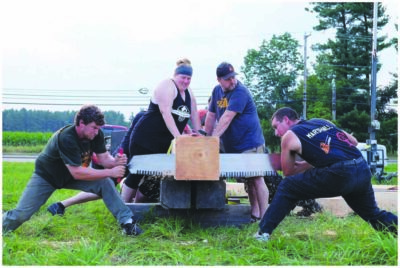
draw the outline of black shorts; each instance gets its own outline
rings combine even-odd
[[[143,176],[139,184],[139,191],[145,196],[155,202],[159,202],[160,200],[160,185],[162,177],[163,176],[150,175],[147,175]]]

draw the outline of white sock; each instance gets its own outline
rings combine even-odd
[[[133,222],[132,218],[130,218],[123,224],[129,224]]]

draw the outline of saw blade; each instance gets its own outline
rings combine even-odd
[[[270,155],[266,154],[220,154],[220,177],[247,177],[268,176],[272,176],[276,174],[275,168],[278,164],[273,162],[281,161],[274,154]],[[150,155],[143,155],[133,156],[128,165],[129,170],[131,174],[151,175],[170,176],[175,176],[175,154],[152,154]]]
[[[128,165],[129,170],[131,174],[151,175],[168,176],[175,176],[175,154],[151,154],[149,155],[141,155],[133,156],[131,160]]]
[[[267,154],[220,154],[220,177],[247,177],[270,176],[276,174],[276,172],[273,167]]]

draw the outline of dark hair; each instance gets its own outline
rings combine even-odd
[[[271,120],[271,121],[275,118],[280,122],[282,121],[284,116],[286,116],[292,121],[300,119],[296,111],[288,107],[284,107],[279,109],[272,115]]]
[[[77,113],[75,117],[75,126],[79,125],[80,120],[82,120],[85,125],[90,124],[88,123],[95,122],[97,126],[102,126],[105,124],[104,115],[98,107],[94,105],[85,105],[81,107],[81,109]]]

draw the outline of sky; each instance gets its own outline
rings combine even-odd
[[[215,69],[222,60],[232,63],[241,78],[240,69],[248,49],[258,49],[263,40],[270,40],[274,34],[279,35],[288,32],[303,45],[305,33],[311,34],[307,39],[307,66],[312,66],[314,55],[311,49],[312,44],[324,42],[331,36],[330,32],[317,32],[312,29],[318,22],[314,15],[304,10],[309,4],[304,1],[226,0],[160,0],[132,1],[114,0],[106,1],[76,0],[62,1],[46,0],[25,1],[13,0],[1,5],[2,33],[2,83],[3,109],[20,108],[39,110],[76,110],[84,103],[97,104],[103,111],[113,110],[122,112],[128,120],[130,114],[147,106],[153,89],[164,79],[171,78],[178,59],[189,58],[194,70],[191,86],[201,108],[205,107],[207,99],[216,83]],[[397,73],[398,56],[396,51],[392,48],[378,53],[378,60],[384,67],[378,72],[377,85],[385,85],[390,77],[389,72]],[[399,7],[396,1],[383,1],[387,8],[387,13],[391,18],[387,26],[378,36],[387,34],[390,39],[396,35],[394,23],[398,21]],[[303,55],[304,46],[300,50]]]

